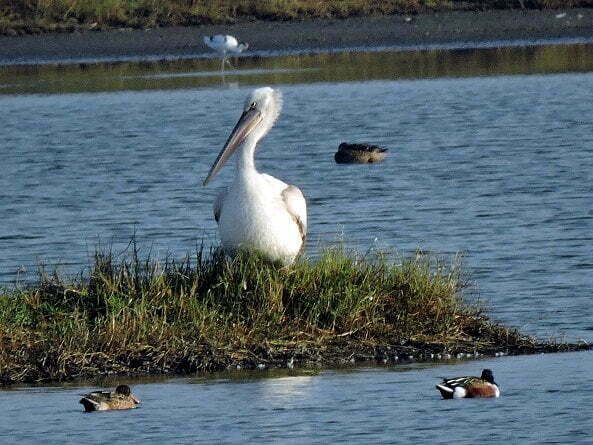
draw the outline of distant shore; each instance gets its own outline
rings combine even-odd
[[[199,58],[212,53],[202,42],[201,36],[220,33],[231,34],[251,45],[247,54],[258,55],[277,52],[314,52],[324,50],[341,50],[351,48],[430,46],[463,43],[501,42],[520,41],[530,42],[556,39],[593,38],[593,9],[574,9],[564,10],[511,10],[476,12],[443,12],[411,16],[395,15],[376,17],[358,17],[342,19],[317,19],[283,22],[253,21],[224,25],[155,28],[142,30],[126,28],[98,32],[89,30],[69,33],[55,33],[19,36],[0,36],[0,64],[29,64],[86,60],[177,58]]]

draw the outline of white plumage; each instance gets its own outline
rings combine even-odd
[[[206,45],[212,49],[218,52],[221,57],[221,69],[224,69],[225,62],[231,64],[227,59],[227,54],[231,53],[238,54],[247,49],[249,45],[244,42],[240,42],[234,37],[230,35],[225,35],[217,34],[219,35],[205,36],[204,35],[203,40]]]
[[[274,124],[280,112],[282,104],[281,94],[269,87],[255,89],[246,101],[243,113],[213,165],[205,181],[204,186],[219,171],[230,156],[237,150],[237,166],[234,180],[224,191],[219,194],[214,203],[214,215],[218,225],[223,248],[227,253],[232,254],[239,249],[255,250],[275,261],[290,265],[303,248],[307,227],[306,201],[301,191],[297,188],[267,174],[260,173],[255,169],[254,155],[257,142],[267,134]]]

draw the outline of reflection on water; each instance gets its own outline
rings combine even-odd
[[[185,77],[188,78],[211,77],[222,77],[224,76],[229,77],[238,76],[259,75],[284,73],[294,73],[308,71],[304,69],[299,70],[293,69],[280,69],[257,69],[227,70],[223,72],[221,71],[194,71],[179,73],[170,73],[148,74],[134,76],[130,76],[130,78],[150,79],[165,79]],[[313,69],[309,69],[309,71],[313,71]]]
[[[478,76],[500,74],[522,74],[568,72],[585,72],[593,70],[593,44],[574,44],[568,45],[441,50],[437,49],[414,51],[371,52],[366,53],[348,52],[307,55],[291,55],[274,58],[266,57],[242,57],[234,62],[235,68],[224,72],[225,81],[235,82],[239,79],[242,84],[266,83],[271,84],[285,84],[386,79]],[[87,64],[20,66],[0,66],[0,93],[53,93],[208,87],[222,84],[220,64],[217,59]]]

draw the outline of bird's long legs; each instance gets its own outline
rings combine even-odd
[[[231,69],[233,68],[233,66],[230,61],[225,54],[222,58],[221,61],[221,71],[222,81],[224,85],[226,80],[225,77],[225,64],[229,63],[228,64]]]
[[[224,55],[221,61],[221,72],[224,72],[225,68],[225,64],[228,64],[231,69],[234,68],[232,64],[229,59],[225,56]]]

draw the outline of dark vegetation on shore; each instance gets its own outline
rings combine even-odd
[[[432,256],[419,253],[395,265],[379,255],[368,253],[363,257],[340,249],[328,250],[315,262],[303,260],[288,268],[278,267],[255,255],[243,254],[230,261],[217,251],[207,255],[201,250],[191,260],[158,262],[140,258],[134,244],[132,255],[118,260],[109,252],[97,252],[88,274],[65,280],[56,274],[41,274],[37,283],[0,292],[0,384],[57,381],[106,375],[139,375],[223,370],[230,367],[257,368],[334,365],[366,360],[395,361],[404,359],[429,360],[438,354],[493,354],[501,350],[510,354],[585,349],[589,346],[549,342],[544,343],[489,320],[478,306],[464,303],[463,295],[466,284],[458,264],[444,264]]]
[[[0,4],[0,34],[14,35],[61,31],[68,32],[85,29],[95,30],[126,27],[133,28],[151,28],[159,26],[221,24],[252,20],[284,21],[312,18],[342,18],[360,16],[403,14],[413,14],[437,11],[511,9],[546,9],[580,7],[593,7],[593,0],[322,0],[112,0],[3,0]]]

